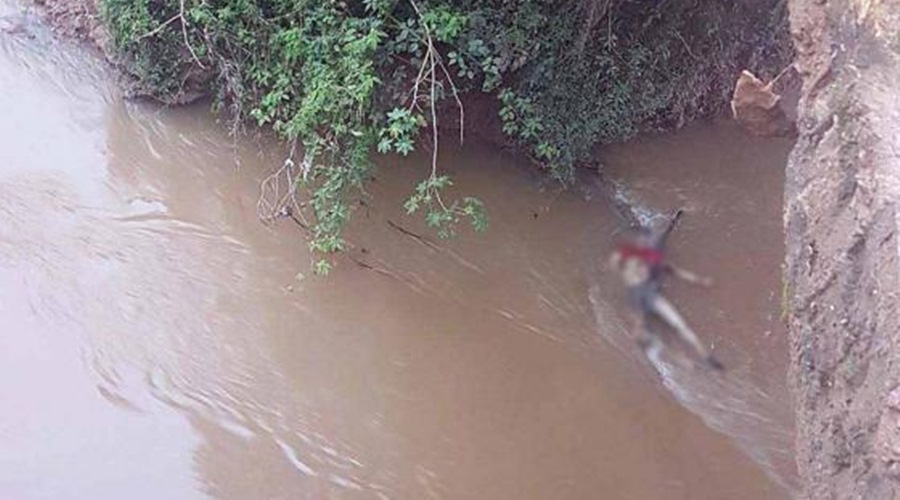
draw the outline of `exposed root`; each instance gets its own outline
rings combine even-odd
[[[412,97],[409,108],[420,110],[419,102],[421,87],[427,83],[429,95],[428,103],[431,116],[432,140],[432,155],[430,179],[434,180],[438,177],[439,127],[436,107],[438,96],[438,70],[440,70],[451,90],[459,111],[459,117],[460,143],[464,141],[464,109],[457,88],[438,51],[435,46],[431,32],[414,0],[409,1],[419,18],[424,33],[426,50],[416,78],[411,89]],[[431,193],[443,211],[449,210],[441,198],[440,193],[437,189],[433,189]]]
[[[309,224],[304,218],[302,209],[305,205],[300,200],[300,195],[298,191],[299,184],[307,179],[313,160],[311,153],[306,152],[299,166],[294,160],[297,146],[296,139],[292,144],[289,155],[277,169],[260,182],[260,194],[256,204],[257,215],[263,222],[270,222],[278,218],[287,216],[298,217],[308,228]]]

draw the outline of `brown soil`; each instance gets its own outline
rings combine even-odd
[[[105,51],[110,36],[100,21],[97,6],[97,0],[35,0],[35,3],[54,31],[65,37],[88,41]]]
[[[799,92],[792,92],[794,88],[787,88],[787,96],[785,91],[777,88],[786,80],[794,80],[798,91],[801,83],[798,78],[785,78],[796,75],[793,65],[789,65],[779,77],[767,83],[759,79],[752,73],[746,70],[742,72],[738,79],[732,96],[731,107],[735,120],[742,125],[745,129],[758,136],[794,136],[796,132],[796,117],[792,110],[796,110]]]
[[[897,201],[900,197],[898,126],[900,119],[900,69],[896,26],[900,25],[900,1],[883,2],[791,0],[792,29],[804,84],[799,110],[799,139],[788,165],[785,198],[787,248],[784,299],[791,337],[791,370],[789,376],[797,414],[797,459],[807,498],[897,498],[900,494],[900,355],[897,287],[898,283]]]
[[[207,85],[213,76],[209,70],[193,69],[186,76],[180,92],[167,96],[160,96],[151,89],[144,86],[136,79],[128,77],[127,65],[115,55],[111,45],[110,35],[102,23],[98,9],[98,0],[34,0],[40,13],[54,32],[66,38],[84,41],[101,51],[109,62],[120,70],[123,77],[120,83],[128,97],[139,98],[153,98],[165,104],[184,105],[208,96]]]

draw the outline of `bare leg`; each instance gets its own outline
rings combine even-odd
[[[705,359],[709,357],[709,352],[673,305],[666,299],[662,296],[657,294],[651,301],[651,305],[655,314],[666,323],[687,343],[697,352],[699,356]]]
[[[657,365],[660,363],[660,355],[663,349],[663,345],[661,340],[650,333],[646,333],[644,337],[646,340],[641,343],[643,349],[645,354],[650,361]]]
[[[661,340],[648,329],[646,318],[646,314],[637,314],[635,317],[635,329],[637,342],[649,359],[655,363],[659,363],[659,355],[663,348]]]
[[[720,371],[724,369],[723,365],[708,351],[675,308],[667,299],[657,294],[652,300],[651,304],[654,313],[658,315],[661,319],[674,329],[677,334],[686,342],[693,347],[699,356],[711,367]]]
[[[634,321],[633,325],[634,333],[634,337],[639,345],[645,348],[649,345],[652,339],[647,327],[646,315],[641,313],[633,315]]]

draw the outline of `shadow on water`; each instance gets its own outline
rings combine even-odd
[[[763,225],[745,250],[761,252],[752,270],[765,278],[740,285],[750,311],[740,318],[717,318],[719,303],[687,310],[700,324],[723,332],[714,339],[733,371],[720,381],[660,364],[663,381],[691,415],[658,387],[623,331],[618,291],[599,268],[618,226],[599,198],[590,199],[546,185],[517,160],[476,141],[442,151],[461,192],[480,196],[490,208],[491,230],[484,236],[462,233],[449,243],[431,239],[420,220],[403,215],[400,205],[421,174],[422,157],[384,160],[347,233],[355,248],[326,281],[310,276],[304,235],[289,220],[265,227],[255,217],[259,181],[284,152],[266,139],[232,141],[204,108],[166,109],[121,101],[101,66],[76,49],[56,42],[26,17],[27,35],[0,36],[0,252],[0,403],[6,409],[0,417],[0,494],[15,498],[48,496],[178,498],[321,497],[360,498],[783,498],[791,483],[784,442],[790,434],[778,343],[756,341],[751,333],[771,326],[758,315],[772,305],[750,299],[768,294],[777,275],[777,229]],[[675,245],[702,233],[699,220],[725,231],[733,215],[707,200]],[[708,126],[680,136],[696,146],[723,132]],[[664,158],[669,150],[651,143],[623,146],[621,158],[645,148]],[[719,277],[736,273],[728,260],[700,269]],[[732,320],[748,331],[733,335],[720,327]],[[629,168],[630,175],[653,180],[657,175]],[[751,455],[781,486],[770,480],[742,451]],[[21,15],[2,1],[0,15]]]

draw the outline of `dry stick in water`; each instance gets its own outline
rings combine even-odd
[[[423,236],[405,228],[400,225],[389,219],[388,218],[387,222],[389,226],[401,233],[417,241],[432,250],[440,250],[440,247],[436,244]]]
[[[372,265],[349,253],[345,253],[346,258],[361,268],[383,275],[402,282],[408,285],[414,285],[401,276],[387,269]],[[298,217],[293,211],[286,207],[285,213],[282,215],[290,218],[308,237],[310,230],[309,225]],[[353,244],[347,244],[352,248]]]

